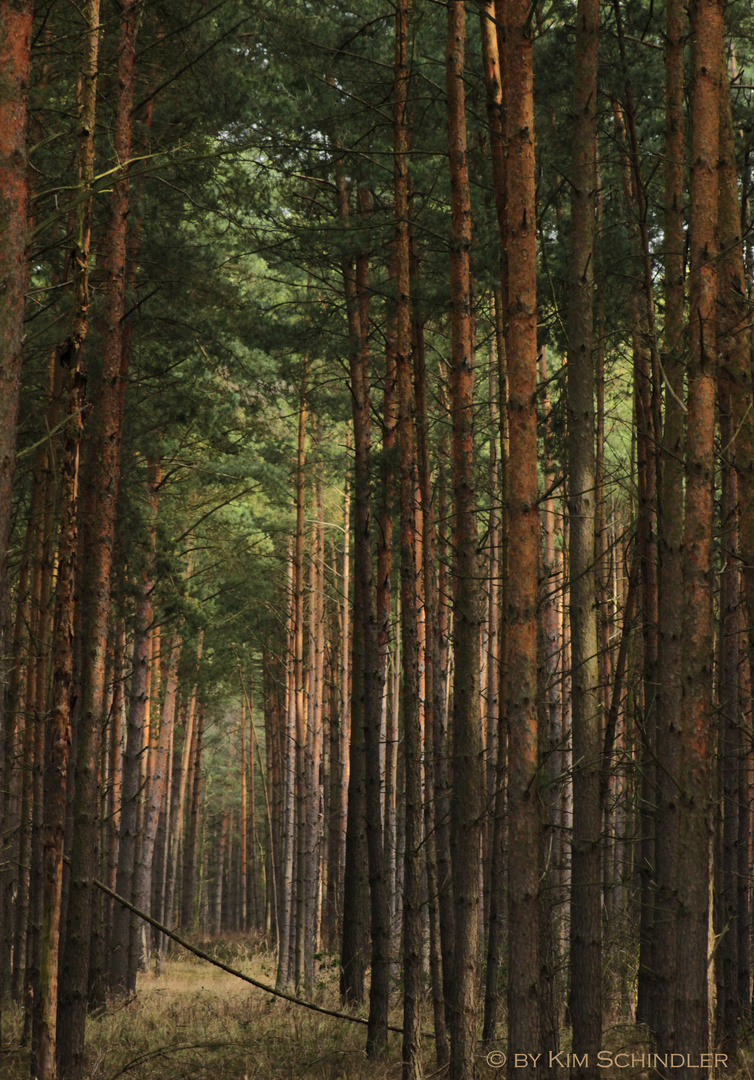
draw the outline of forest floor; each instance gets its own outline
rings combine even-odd
[[[378,1063],[365,1057],[366,1026],[317,1013],[267,994],[203,960],[183,954],[169,958],[159,970],[140,974],[136,994],[126,1001],[113,1001],[90,1016],[87,1026],[87,1080],[346,1080],[399,1080],[401,1073],[401,1036],[391,1032],[388,1055]],[[275,979],[274,956],[254,948],[251,943],[237,936],[201,943],[204,949],[233,968],[273,986]],[[19,1005],[4,1006],[2,1049],[0,1053],[0,1080],[29,1080],[29,1049],[22,1045],[23,1013]],[[636,1026],[618,1023],[606,1029],[603,1045],[612,1053],[640,1054],[648,1050]],[[337,962],[322,964],[315,982],[314,1001],[326,1007],[339,1010]],[[754,1080],[754,1055],[749,1039],[737,1062],[718,1074],[729,1080]],[[601,1069],[601,1080],[650,1080],[650,1072],[639,1067]],[[437,1076],[432,1039],[424,1040],[424,1075],[427,1080]],[[505,1076],[507,1070],[488,1063],[480,1047],[478,1077]],[[567,1078],[568,1068],[552,1068],[548,1074],[559,1080]],[[389,1022],[400,1027],[400,1010],[393,1009]],[[430,1027],[428,1001],[423,1027]]]
[[[401,1074],[400,1035],[391,1033],[388,1058],[378,1063],[367,1060],[364,1053],[366,1026],[323,1015],[268,995],[204,961],[183,956],[167,959],[158,974],[151,972],[139,976],[136,996],[93,1014],[87,1024],[87,1080],[268,1080],[393,1080]],[[7,1006],[3,1016],[3,1048],[0,1054],[0,1080],[28,1080],[28,1049],[21,1046],[22,1014],[19,1007]],[[246,950],[240,941],[212,950],[222,961],[266,983],[275,985],[275,967],[272,955]],[[339,1010],[335,965],[319,971],[314,997],[318,1004]],[[433,1073],[429,1044],[426,1074]],[[391,1017],[391,1023],[400,1026],[400,1016]]]

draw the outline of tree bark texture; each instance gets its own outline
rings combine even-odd
[[[508,766],[508,1012],[509,1060],[529,1046],[540,1051],[539,980],[539,872],[535,856],[539,844],[540,804],[538,785],[538,721],[537,706],[539,521],[538,504],[536,390],[537,378],[536,228],[532,40],[527,0],[508,0],[505,6],[506,125],[505,130],[507,146],[505,237],[508,288],[505,321],[508,398],[509,459],[508,464],[508,564],[511,568],[506,591],[507,616]],[[527,1066],[526,1077],[535,1076],[535,1066]]]
[[[712,695],[712,558],[716,348],[715,324],[717,229],[717,173],[719,154],[719,98],[722,58],[722,4],[715,0],[699,0],[692,11],[692,30],[694,34],[690,253],[689,276],[690,314],[688,372],[688,411],[686,421],[682,687],[683,691],[683,724],[680,747],[679,780],[681,808],[678,855],[677,976],[675,1007],[675,1043],[689,1054],[701,1054],[709,1050],[708,997],[708,936],[711,821]],[[683,1069],[681,1080],[692,1074]]]
[[[481,751],[479,661],[480,607],[477,550],[477,529],[473,439],[474,367],[470,269],[471,219],[464,90],[465,20],[463,0],[452,0],[448,5],[446,76],[448,141],[451,188],[451,351],[450,404],[452,426],[453,493],[455,509],[453,587],[454,609],[454,651],[451,820],[451,846],[455,914],[454,975],[454,998],[451,1016],[450,1080],[466,1080],[473,1076],[476,1044],[476,960],[480,895],[479,866],[481,835],[481,775],[479,765]]]
[[[0,294],[3,298],[0,314],[0,478],[0,596],[5,596],[7,551],[11,523],[11,495],[14,477],[27,276],[28,234],[27,204],[28,194],[26,149],[27,103],[32,26],[32,0],[4,0],[0,6],[0,24],[4,28],[0,44],[0,71],[3,75],[0,90]]]
[[[577,12],[575,70],[569,305],[568,389],[567,406],[569,454],[570,608],[572,672],[573,811],[571,921],[571,988],[570,1005],[573,1028],[573,1052],[588,1064],[571,1068],[573,1080],[595,1076],[602,1024],[601,963],[601,888],[599,767],[602,748],[598,680],[594,553],[595,517],[595,441],[593,330],[594,230],[597,181],[596,152],[597,59],[599,11],[598,0],[580,0]]]

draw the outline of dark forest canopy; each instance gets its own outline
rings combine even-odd
[[[368,1068],[390,1060],[407,1080],[431,1074],[470,1080],[503,1063],[523,1080],[551,1071],[587,1080],[616,1067],[614,1032],[627,1030],[651,1069],[683,1079],[737,1066],[751,1049],[754,582],[754,398],[752,392],[754,17],[746,0],[552,0],[301,2],[0,0],[0,1016],[20,1076],[81,1080],[94,1068],[85,1030],[181,950],[111,894],[193,943],[253,942],[277,990],[365,1020]]]

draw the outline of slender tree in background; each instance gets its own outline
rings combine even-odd
[[[573,1054],[585,1063],[572,1067],[574,1078],[595,1076],[602,1029],[600,834],[599,771],[601,756],[594,556],[595,514],[595,450],[593,309],[597,133],[597,58],[599,10],[598,0],[580,0],[577,11],[574,80],[574,126],[571,180],[571,240],[569,274],[568,355],[568,400],[570,567],[570,605],[573,713],[573,804],[570,1008],[573,1026]]]
[[[400,457],[401,691],[400,705],[403,718],[406,798],[405,819],[405,856],[403,910],[403,964],[405,981],[403,1019],[403,1080],[416,1080],[421,1075],[419,1030],[422,970],[421,895],[421,746],[417,625],[418,618],[415,516],[415,499],[417,486],[411,369],[409,191],[408,168],[408,34],[409,5],[407,0],[399,0],[396,8],[393,113],[394,208],[395,218],[396,363]]]
[[[365,864],[368,860],[365,736],[367,723],[373,723],[377,687],[372,680],[376,637],[371,634],[374,622],[372,576],[371,505],[369,486],[369,467],[371,435],[368,357],[361,331],[356,272],[353,258],[345,255],[341,263],[348,321],[355,463],[354,474],[354,614],[352,660],[351,733],[344,885],[342,950],[341,955],[341,996],[355,1002],[363,1000],[368,931],[367,927],[368,883]],[[344,178],[340,172],[336,178],[336,193],[340,218],[346,225],[349,220],[348,192]]]
[[[295,714],[295,752],[296,876],[294,949],[295,953],[294,977],[297,988],[303,984],[304,973],[305,933],[304,920],[306,885],[306,867],[305,850],[307,790],[305,768],[305,756],[307,736],[307,720],[304,657],[304,606],[305,482],[308,361],[307,357],[303,377],[299,412],[296,475],[296,526],[293,567],[293,667]]]

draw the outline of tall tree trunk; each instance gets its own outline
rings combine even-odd
[[[500,709],[498,720],[494,812],[494,827],[491,851],[490,884],[490,912],[483,1029],[483,1041],[488,1042],[494,1039],[498,1012],[498,976],[502,957],[503,935],[506,910],[505,839],[507,831],[506,813],[507,787],[506,781],[508,748],[508,707]],[[501,534],[500,571],[503,592],[500,605],[498,676],[500,702],[507,701],[507,641],[508,629],[507,612],[508,550],[508,388],[506,354],[502,309],[502,288],[493,291],[492,311],[497,362],[498,395],[500,402],[500,428],[499,432],[500,462]]]
[[[748,735],[744,729],[748,707],[740,714],[748,657],[741,663],[741,563],[751,579],[752,554],[752,504],[754,500],[754,422],[749,407],[752,383],[752,346],[749,332],[734,137],[728,79],[723,70],[720,85],[720,152],[718,210],[718,235],[721,255],[717,283],[719,381],[721,436],[724,458],[723,491],[725,496],[723,545],[726,569],[723,586],[725,601],[725,676],[728,693],[720,695],[725,722],[724,830],[725,848],[725,909],[726,937],[723,941],[726,991],[726,1033],[729,1051],[735,1051],[738,1017],[746,1018],[749,1011],[749,860],[750,809]],[[726,941],[735,934],[736,941]]]
[[[681,648],[682,644],[681,612],[678,597],[682,595],[683,467],[684,412],[681,400],[683,392],[684,260],[683,202],[684,182],[684,71],[685,7],[682,0],[668,0],[666,9],[665,66],[665,172],[664,243],[665,290],[664,349],[663,365],[667,382],[661,452],[663,460],[658,523],[659,563],[658,641],[658,766],[659,784],[655,850],[657,883],[655,902],[654,950],[656,986],[655,1013],[651,1023],[659,1053],[666,1054],[674,1049],[674,1007],[676,987],[676,924],[679,809],[678,790],[678,760],[682,718]]]
[[[367,1052],[370,1057],[380,1056],[386,1048],[389,986],[389,924],[383,848],[380,754],[381,714],[380,666],[375,604],[376,594],[373,576],[370,485],[370,443],[367,280],[368,264],[365,251],[360,250],[355,270],[351,259],[344,257],[342,267],[349,325],[351,382],[355,451],[354,514],[354,629],[351,752],[351,784],[354,788],[354,747],[361,745],[362,760],[357,767],[363,776],[364,800],[371,922],[372,966]],[[346,892],[344,896],[343,971],[346,975],[346,926],[352,911],[358,920],[367,915],[357,910],[358,888],[354,871],[350,911],[346,906],[349,875],[346,871]],[[345,181],[341,175],[337,177],[339,214],[343,223],[348,223],[348,205]],[[359,189],[359,214],[363,218],[369,205],[366,189]],[[358,851],[356,832],[352,832],[353,842],[346,849],[347,869],[350,850],[355,858]],[[351,816],[355,808],[349,787],[348,830],[352,829]],[[361,737],[357,730],[360,722],[363,729]],[[347,980],[341,988],[349,989]],[[363,982],[363,969],[358,978]]]
[[[194,738],[197,704],[197,682],[203,651],[204,630],[200,630],[197,645],[196,661],[193,688],[185,712],[179,783],[175,814],[175,827],[172,829],[170,863],[165,905],[168,918],[173,919],[175,895],[180,886],[179,875],[180,861],[183,855],[185,840],[186,803],[191,794],[189,783],[191,768],[191,755]],[[182,920],[183,913],[181,909],[180,914]]]
[[[26,131],[28,84],[32,27],[32,0],[3,0],[0,4],[0,24],[4,29],[0,44],[0,69],[3,81],[0,93],[0,216],[4,225],[0,234],[0,294],[4,298],[0,314],[0,468],[0,597],[6,596],[7,555],[11,524],[11,495],[15,470],[16,446],[26,290],[28,275],[28,245]],[[10,650],[3,647],[2,656]]]
[[[90,247],[99,35],[99,0],[89,0],[84,10],[85,31],[84,53],[80,76],[80,103],[78,137],[78,199],[73,242],[73,303],[71,335],[59,354],[61,362],[69,368],[68,421],[63,459],[61,501],[66,541],[59,544],[59,569],[57,587],[63,600],[56,600],[61,654],[53,661],[60,692],[53,699],[53,742],[58,754],[50,774],[59,780],[70,743],[71,712],[73,688],[73,630],[76,548],[67,549],[68,542],[78,543],[78,461],[86,383],[83,350],[88,324]],[[47,941],[43,940],[43,973],[41,994],[49,997],[42,1007],[40,1068],[53,1077],[55,1066],[52,1055],[57,1054],[58,1073],[67,1080],[78,1080],[82,1072],[91,913],[91,904],[82,914],[84,925],[69,924],[66,933],[66,959],[59,988],[51,965],[59,940],[58,890],[62,888],[62,839],[66,822],[57,820],[57,813],[65,804],[65,791],[52,794],[53,805],[50,831],[46,834],[46,896],[52,916],[45,928]],[[70,889],[79,899],[82,884],[88,897],[85,878],[94,835],[75,846]],[[93,707],[102,703],[87,698],[86,704]],[[101,706],[96,712],[96,725],[101,720]],[[52,1017],[57,1005],[57,1026]]]
[[[424,756],[424,841],[427,882],[430,958],[437,1068],[449,1063],[449,1048],[447,1036],[445,991],[451,976],[445,977],[442,960],[437,853],[437,810],[435,798],[435,727],[434,723],[435,693],[435,680],[441,678],[436,570],[437,544],[430,458],[428,400],[424,320],[415,303],[413,325],[413,349],[416,416],[416,433],[421,513],[421,570],[424,589],[425,629]],[[418,259],[414,259],[414,280],[418,282]],[[438,749],[444,754],[443,746]]]
[[[540,1021],[538,1003],[539,952],[539,875],[536,856],[539,842],[540,810],[535,781],[538,766],[537,711],[537,611],[539,548],[536,388],[537,368],[536,239],[532,41],[527,0],[508,0],[505,6],[506,134],[508,145],[506,207],[507,302],[505,320],[508,397],[509,456],[508,469],[508,564],[513,570],[507,582],[507,674],[509,740],[508,763],[509,930],[508,997],[509,1054],[526,1052],[526,1046],[540,1048]],[[536,1068],[528,1065],[526,1075],[535,1076]]]
[[[147,497],[151,513],[148,553],[140,577],[134,632],[133,670],[123,771],[118,860],[116,878],[116,893],[132,901],[134,894],[141,785],[141,766],[144,718],[146,706],[150,632],[154,613],[154,567],[157,518],[157,491],[153,482],[156,477],[150,473],[147,489]],[[120,904],[113,909],[113,924],[111,937],[110,974],[110,987],[121,995],[134,988],[129,983],[129,957],[132,914]]]
[[[257,835],[256,812],[256,771],[254,763],[254,748],[256,737],[254,703],[253,660],[252,655],[249,683],[249,807],[248,837],[246,824],[242,828],[243,837],[249,848],[248,867],[244,858],[247,875],[245,885],[245,908],[247,915],[247,930],[253,927],[256,932],[262,924],[259,906],[259,887],[257,877]],[[274,861],[271,868],[274,876]],[[270,830],[273,824],[269,821]],[[271,858],[275,859],[272,851]],[[272,832],[270,831],[270,845]]]
[[[304,664],[304,539],[306,426],[307,406],[308,360],[307,356],[303,377],[299,409],[296,478],[296,528],[294,552],[293,611],[293,669],[296,727],[295,758],[296,793],[295,797],[296,821],[295,979],[296,987],[302,987],[304,978],[306,880],[306,816],[307,796],[306,773],[307,712]]]
[[[340,724],[341,770],[340,815],[341,832],[337,894],[338,899],[337,908],[339,914],[343,909],[343,885],[345,868],[346,837],[350,775],[352,663],[350,604],[350,583],[351,573],[350,550],[351,518],[351,493],[347,476],[344,486],[343,524],[344,538],[341,589],[341,617]],[[346,453],[351,449],[351,430],[346,433]]]
[[[241,770],[240,842],[240,899],[241,903],[240,920],[240,928],[244,933],[249,929],[250,915],[247,904],[248,893],[247,876],[248,837],[247,832],[248,810],[247,787],[247,752],[245,719],[246,709],[245,701],[242,701],[241,707],[240,730]],[[252,775],[252,789],[253,787],[253,756],[251,761]]]
[[[159,818],[166,800],[168,773],[168,759],[175,718],[178,677],[178,666],[182,649],[182,638],[177,632],[173,637],[169,650],[166,682],[155,761],[150,779],[149,796],[145,803],[141,859],[135,868],[133,902],[138,909],[151,913],[151,889],[152,869]],[[149,964],[149,935],[142,935],[137,917],[136,952],[133,951],[134,936],[132,931],[132,952],[129,959],[130,968],[134,972]],[[155,721],[158,712],[155,708]]]
[[[295,830],[295,697],[293,691],[293,621],[295,602],[293,586],[294,578],[293,551],[289,549],[287,576],[289,600],[288,653],[286,666],[285,728],[282,743],[282,784],[284,795],[282,810],[283,842],[283,855],[279,885],[281,890],[278,899],[278,961],[276,984],[279,989],[285,987],[289,979],[290,913],[293,885]]]
[[[709,868],[711,827],[709,804],[711,770],[712,674],[713,636],[712,619],[715,360],[717,177],[719,150],[719,98],[722,57],[722,4],[717,0],[698,0],[692,14],[695,39],[692,121],[691,227],[690,234],[690,328],[688,374],[688,410],[686,419],[683,628],[683,726],[680,749],[679,780],[681,809],[678,856],[677,975],[675,1010],[675,1043],[693,1057],[709,1051],[708,998],[708,960]],[[690,1068],[680,1071],[681,1080],[691,1076]]]
[[[595,440],[593,330],[594,238],[596,175],[597,56],[599,16],[598,0],[578,0],[576,37],[570,269],[569,274],[568,426],[569,459],[570,581],[573,760],[574,764],[571,929],[571,1014],[573,1026],[573,1050],[586,1064],[572,1067],[573,1080],[595,1076],[602,1029],[600,803],[599,774],[601,751],[594,560],[595,508]]]
[[[85,647],[82,653],[81,708],[76,737],[76,778],[73,811],[75,837],[72,850],[71,883],[67,915],[71,949],[66,942],[60,1017],[64,1040],[58,1049],[62,1074],[75,1078],[82,1072],[92,904],[92,878],[98,869],[92,860],[99,821],[98,780],[99,743],[104,689],[104,652],[110,603],[110,583],[120,462],[123,362],[122,331],[125,308],[126,233],[128,209],[128,175],[126,163],[130,157],[134,84],[136,5],[132,1],[123,5],[120,31],[115,143],[117,163],[125,169],[114,184],[109,236],[106,328],[101,388],[87,463],[87,481],[92,487],[87,500],[93,517],[82,525],[87,532],[82,570],[88,585],[82,596],[82,624]],[[82,122],[82,143],[86,143],[91,178],[94,164],[94,117],[99,29],[99,2],[94,0],[88,13],[90,50],[82,100],[91,98],[90,113]]]
[[[454,999],[451,1017],[450,1080],[465,1080],[473,1076],[476,1041],[476,982],[478,914],[480,900],[479,863],[481,835],[481,776],[479,766],[481,747],[479,681],[480,616],[477,565],[477,527],[473,443],[474,365],[470,275],[471,215],[467,152],[464,84],[465,20],[463,0],[450,0],[448,6],[446,73],[448,140],[451,187],[451,350],[450,405],[453,420],[452,441],[455,558],[453,580],[454,620],[453,641],[454,651],[452,757],[451,832],[455,925],[454,966]]]
[[[420,847],[422,830],[421,749],[419,690],[418,623],[415,516],[416,471],[411,364],[410,258],[408,157],[408,0],[398,0],[396,7],[393,104],[393,137],[396,313],[395,318],[395,341],[400,459],[401,599],[401,667],[400,708],[404,729],[405,792],[405,828],[403,906],[403,967],[404,989],[403,1041],[403,1080],[417,1080],[421,1072],[419,1027],[422,969],[421,874]]]
[[[638,497],[637,536],[641,576],[641,616],[643,655],[643,713],[639,724],[641,789],[640,800],[641,852],[639,866],[640,895],[639,960],[637,995],[637,1022],[648,1023],[654,1014],[655,977],[653,921],[654,909],[656,774],[656,698],[658,647],[657,625],[658,613],[656,468],[655,453],[656,439],[652,409],[652,321],[648,317],[648,309],[654,310],[652,301],[646,302],[642,271],[644,262],[640,232],[645,211],[645,202],[638,167],[630,168],[635,156],[624,150],[622,154],[624,192],[636,268],[631,295],[632,345],[634,368],[634,406],[636,430],[637,488]],[[619,142],[624,142],[626,133],[622,111],[617,101],[613,101],[616,135]],[[634,139],[633,115],[629,110],[628,121]]]
[[[201,867],[198,856],[201,836],[199,831],[200,803],[202,788],[202,760],[204,717],[204,705],[198,704],[196,726],[192,749],[192,779],[185,837],[182,892],[182,925],[191,926],[196,923],[197,907],[196,903],[197,869]]]

